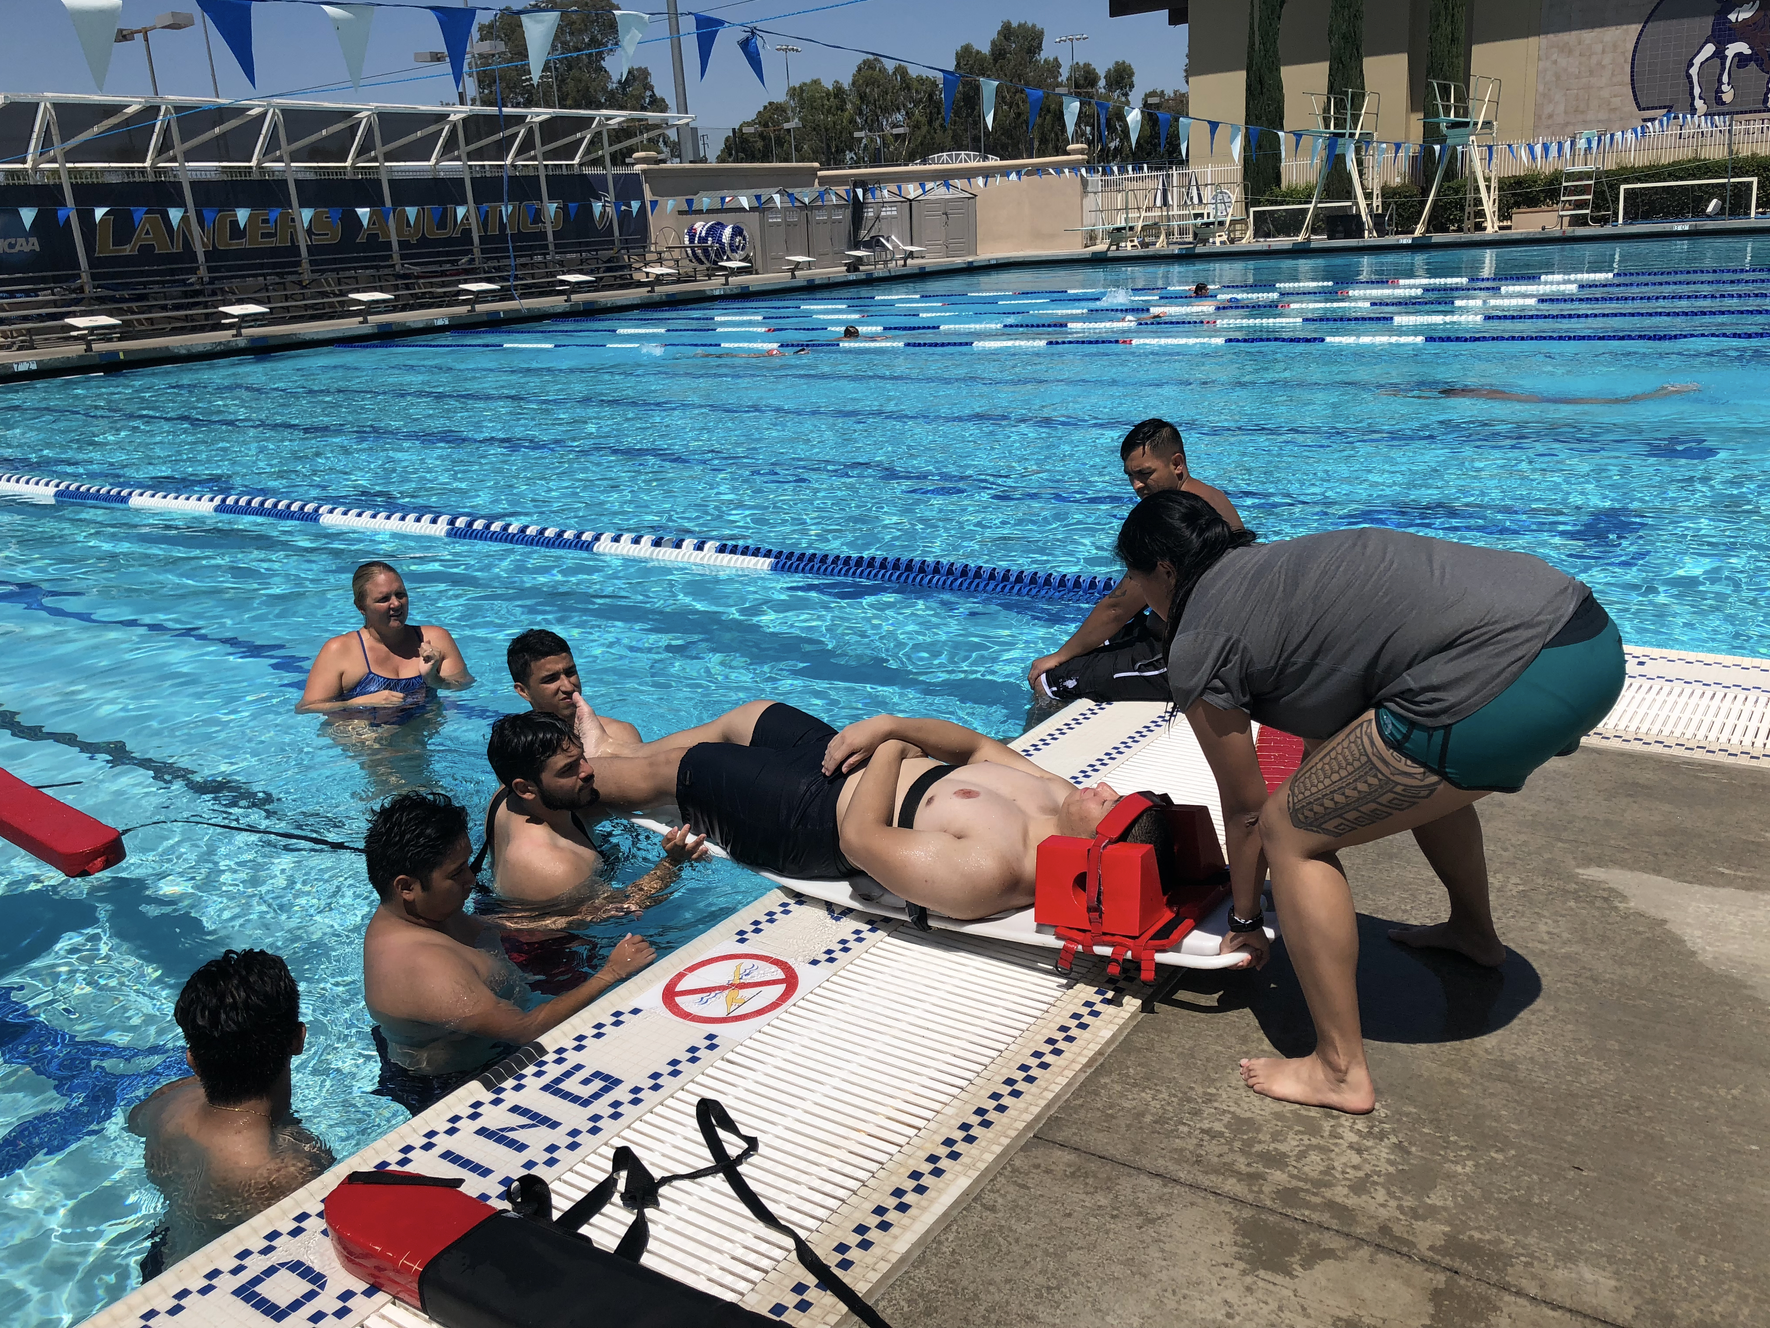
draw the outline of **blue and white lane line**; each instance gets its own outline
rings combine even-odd
[[[350,529],[386,531],[427,537],[504,543],[613,556],[829,578],[856,579],[935,589],[1041,599],[1094,601],[1114,586],[1113,578],[993,567],[933,559],[785,551],[721,540],[592,531],[500,521],[466,515],[358,509],[301,500],[242,495],[193,494],[84,484],[12,473],[0,474],[0,494],[42,502],[274,519]]]

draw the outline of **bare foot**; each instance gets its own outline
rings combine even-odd
[[[1366,1114],[1373,1110],[1375,1102],[1374,1086],[1364,1064],[1341,1076],[1331,1070],[1315,1055],[1294,1059],[1272,1058],[1243,1059],[1240,1063],[1240,1073],[1245,1083],[1256,1092],[1273,1099],[1332,1109],[1351,1114]]]
[[[576,711],[574,727],[585,756],[592,758],[619,755],[617,748],[621,745],[608,732],[600,718],[584,699],[582,693],[574,694],[574,703]]]
[[[1427,926],[1394,928],[1387,932],[1390,939],[1415,948],[1441,948],[1455,951],[1486,967],[1497,968],[1503,964],[1506,954],[1505,946],[1491,933],[1484,935],[1453,928],[1450,922]]]

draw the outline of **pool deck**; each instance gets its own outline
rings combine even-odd
[[[488,302],[300,322],[256,324],[247,335],[218,330],[97,342],[88,352],[70,332],[68,344],[0,352],[0,383],[121,371],[155,365],[276,353],[346,342],[519,324],[649,307],[731,299],[989,269],[1077,263],[1140,263],[1195,258],[1209,261],[1361,253],[1423,253],[1450,248],[1612,244],[1655,239],[1770,234],[1770,216],[1751,220],[1678,222],[1517,233],[1408,235],[1342,241],[1277,239],[1224,246],[1183,246],[1141,249],[1092,248],[1054,252],[1029,252],[930,260],[851,272],[838,269],[806,269],[797,274],[758,274],[728,283],[715,278],[573,300]]]
[[[1362,1002],[1380,1105],[1360,1120],[1263,1101],[1238,1083],[1238,1056],[1306,1052],[1311,1040],[1296,980],[1282,957],[1258,977],[1194,975],[1155,1018],[1146,1016],[877,1302],[897,1328],[1008,1323],[1395,1325],[1765,1325],[1770,1305],[1770,769],[1591,746],[1537,773],[1525,794],[1481,803],[1500,931],[1514,949],[1497,976],[1452,957],[1406,951],[1385,938],[1388,925],[1437,920],[1443,900],[1411,841],[1384,842],[1346,854],[1360,915]]]
[[[521,1169],[547,1176],[567,1203],[604,1175],[611,1146],[626,1141],[672,1171],[700,1165],[691,1100],[716,1095],[767,1142],[751,1179],[897,1326],[1019,1324],[1699,1325],[1769,1323],[1770,885],[1764,813],[1770,780],[1770,661],[1631,649],[1624,697],[1582,751],[1537,773],[1527,794],[1484,803],[1496,914],[1513,950],[1500,972],[1395,946],[1386,927],[1437,918],[1443,901],[1411,842],[1379,843],[1346,855],[1360,911],[1362,1005],[1380,1097],[1377,1113],[1359,1120],[1259,1100],[1234,1075],[1238,1055],[1305,1052],[1312,1034],[1283,950],[1262,975],[1190,972],[1146,1014],[1094,971],[1077,983],[1051,973],[1048,952],[907,929],[775,891],[565,1024],[541,1043],[97,1316],[92,1328],[291,1322],[418,1328],[428,1322],[342,1275],[320,1228],[317,1202],[347,1168],[396,1166],[458,1176],[489,1200]],[[658,1213],[649,1265],[805,1328],[843,1320],[787,1253],[715,1188]],[[1159,706],[1077,704],[1025,735],[1020,745],[1071,777],[1208,797],[1209,776],[1184,726],[1169,728]],[[731,1012],[734,961],[774,1001]],[[605,1247],[621,1229],[605,1214],[593,1227]]]

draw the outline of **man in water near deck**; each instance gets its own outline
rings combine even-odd
[[[674,802],[695,832],[706,835],[743,864],[788,876],[834,878],[866,873],[904,901],[956,918],[981,918],[1033,902],[1037,846],[1050,835],[1090,836],[1121,796],[1106,784],[1080,789],[1000,742],[948,721],[883,715],[838,730],[791,706],[759,699],[703,725],[644,744],[598,743],[586,754],[587,775],[610,808],[639,811]],[[1129,838],[1166,850],[1158,817],[1146,814],[1133,825]]]
[[[486,755],[501,786],[487,810],[484,857],[489,855],[494,869],[494,890],[502,906],[496,919],[504,926],[556,932],[639,910],[677,880],[682,864],[707,857],[705,841],[682,826],[663,837],[664,856],[653,869],[620,892],[604,884],[604,862],[587,826],[603,814],[581,743],[566,722],[555,714],[533,711],[501,717],[493,726]]]
[[[466,811],[442,794],[410,791],[390,799],[377,810],[364,841],[369,878],[381,901],[365,931],[363,957],[365,1002],[376,1027],[371,1031],[383,1065],[378,1094],[392,1098],[416,1115],[519,1046],[536,1039],[651,962],[654,950],[641,936],[629,935],[616,945],[597,974],[551,1000],[534,1006],[522,977],[506,955],[496,927],[463,911],[474,885]]]
[[[145,1166],[150,1179],[167,1200],[167,1212],[140,1264],[145,1282],[317,1177],[333,1164],[333,1154],[292,1114],[290,1062],[304,1049],[306,1028],[299,1018],[299,991],[283,959],[264,951],[230,951],[197,969],[180,992],[173,1014],[187,1042],[187,1061],[195,1075],[162,1086],[130,1111],[126,1127],[146,1140]]]
[[[507,663],[516,693],[537,712],[555,715],[576,732],[581,729],[582,717],[591,713],[582,699],[579,671],[571,647],[561,636],[549,630],[536,628],[524,631],[510,641],[507,651]],[[602,716],[599,738],[604,732],[624,741],[641,742],[640,731],[632,725]],[[585,736],[579,731],[580,745]]]
[[[1123,578],[1095,606],[1083,623],[1057,651],[1033,661],[1026,674],[1037,701],[1049,705],[1080,699],[1103,701],[1168,699],[1164,641],[1167,628],[1159,608],[1151,605]],[[1226,495],[1190,474],[1180,430],[1165,420],[1151,418],[1134,425],[1120,444],[1124,473],[1139,500],[1153,493],[1176,490],[1196,494],[1211,504],[1235,530],[1242,528],[1241,518]]]

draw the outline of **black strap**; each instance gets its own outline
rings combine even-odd
[[[923,797],[934,784],[961,767],[952,765],[938,764],[924,772],[911,785],[900,805],[897,820],[897,829],[913,829],[918,808]]]
[[[477,877],[492,847],[494,832],[494,824],[497,812],[509,795],[508,787],[500,786],[490,802],[485,820],[484,837],[481,847],[471,863],[470,870]]]
[[[697,1102],[696,1116],[703,1138],[716,1164],[705,1171],[720,1171],[738,1199],[759,1223],[791,1239],[798,1262],[869,1328],[890,1328],[885,1320],[822,1259],[803,1238],[777,1218],[749,1185],[738,1169],[742,1161],[755,1153],[759,1146],[757,1138],[745,1135],[737,1128],[726,1108],[717,1099],[703,1098]],[[747,1147],[737,1160],[730,1157],[720,1130],[742,1139]]]
[[[192,824],[215,828],[220,828],[313,844],[335,850],[362,853],[362,846],[342,843],[316,836],[293,832],[192,818],[171,818],[133,826],[119,831],[120,835],[125,836],[142,829],[172,824]]]

